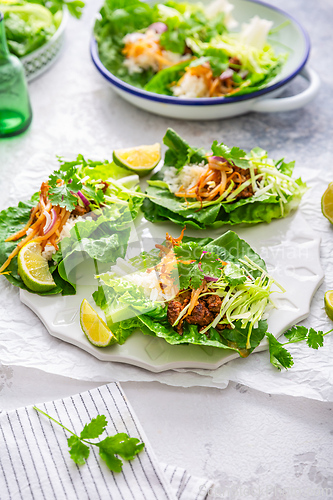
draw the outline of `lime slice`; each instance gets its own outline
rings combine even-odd
[[[81,303],[80,310],[80,321],[81,327],[86,336],[90,342],[94,345],[98,347],[105,347],[118,342],[116,338],[106,324],[100,317],[97,313],[91,306],[85,298]]]
[[[158,142],[152,145],[145,145],[134,148],[120,149],[113,151],[113,159],[116,164],[124,168],[131,170],[140,176],[144,176],[154,169],[161,159],[161,146]]]
[[[333,182],[331,182],[328,186],[321,199],[321,206],[323,215],[333,224]]]
[[[27,287],[34,292],[46,292],[57,286],[49,270],[48,262],[42,255],[42,248],[40,244],[32,241],[23,246],[18,255],[18,273]]]
[[[333,322],[333,290],[330,290],[326,292],[324,297],[325,309],[327,315]]]

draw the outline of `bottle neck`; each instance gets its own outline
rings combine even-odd
[[[4,58],[8,56],[9,52],[7,44],[6,36],[5,31],[4,19],[4,15],[0,12],[0,58]]]

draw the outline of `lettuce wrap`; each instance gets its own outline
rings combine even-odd
[[[267,272],[265,262],[249,245],[231,230],[216,239],[182,238],[175,239],[168,235],[166,241],[150,252],[142,254],[125,262],[120,258],[110,272],[99,275],[100,284],[98,289],[93,295],[95,302],[104,312],[108,326],[116,337],[119,344],[123,344],[136,329],[142,330],[143,334],[162,338],[170,344],[195,344],[236,350],[242,356],[247,356],[259,345],[268,329],[265,314],[268,305],[273,304],[270,297],[274,280]]]
[[[300,179],[293,179],[292,175],[295,162],[286,163],[283,159],[276,161],[269,158],[267,152],[258,147],[248,153],[236,147],[230,148],[214,140],[210,154],[203,149],[192,147],[173,130],[168,128],[163,140],[168,149],[165,154],[164,165],[148,182],[147,197],[143,204],[143,211],[146,219],[152,222],[171,221],[182,226],[186,225],[199,229],[210,227],[217,228],[227,224],[234,225],[242,223],[253,224],[264,222],[270,223],[272,219],[285,217],[298,206],[307,188],[305,183]]]
[[[118,166],[114,163],[86,160],[79,154],[77,159],[71,162],[59,159],[60,165],[59,169],[51,174],[47,182],[43,182],[40,191],[34,194],[30,200],[18,203],[17,207],[10,207],[0,212],[0,274],[15,286],[33,292],[19,276],[17,256],[21,247],[30,241],[35,241],[42,246],[43,255],[48,261],[48,265],[56,286],[40,295],[52,295],[60,293],[67,295],[75,294],[75,278],[68,273],[87,257],[102,263],[112,263],[125,254],[133,220],[137,215],[143,200],[143,196],[138,185],[138,175],[128,175],[128,171]]]

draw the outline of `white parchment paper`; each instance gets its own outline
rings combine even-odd
[[[166,384],[185,387],[202,386],[225,388],[230,380],[241,383],[263,392],[306,397],[324,401],[333,401],[333,335],[325,336],[324,347],[314,350],[302,344],[288,346],[294,360],[294,366],[287,371],[279,372],[269,363],[268,352],[253,354],[248,359],[238,359],[230,362],[215,370],[174,370],[161,373],[152,373],[142,369],[120,363],[102,362],[78,348],[50,336],[41,322],[19,299],[19,290],[2,278],[0,282],[0,361],[4,364],[39,368],[47,372],[84,380],[99,382],[122,381],[158,381]],[[333,325],[325,314],[323,298],[325,291],[333,288],[332,226],[323,216],[321,212],[320,199],[327,186],[327,176],[317,171],[312,175],[308,170],[302,176],[311,188],[302,201],[300,209],[310,225],[320,233],[322,239],[321,252],[322,263],[325,274],[325,281],[316,293],[311,306],[311,312],[304,325],[325,331],[329,330]],[[21,199],[27,199],[27,194],[38,190],[47,170],[52,171],[56,162],[50,162],[50,157],[41,153],[33,157],[28,164],[24,174],[12,182],[10,190],[6,192],[0,192],[0,209],[16,204]]]

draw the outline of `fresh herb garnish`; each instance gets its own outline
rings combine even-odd
[[[206,252],[203,247],[193,242],[191,243],[185,243],[179,246],[174,246],[174,252],[177,258],[179,278],[179,283],[180,289],[185,289],[189,287],[193,289],[198,289],[202,284],[205,274],[216,278],[220,278],[222,274],[223,262],[212,252]]]
[[[96,186],[92,183],[88,181],[89,182],[86,182],[82,189],[83,194],[91,201],[95,202],[95,204],[99,206],[105,202],[105,197],[104,193],[102,189],[96,189]]]
[[[280,370],[283,368],[287,369],[293,366],[294,362],[291,354],[283,346],[290,344],[303,341],[306,341],[309,347],[316,349],[323,346],[323,337],[332,332],[332,329],[325,333],[321,331],[317,331],[312,328],[308,329],[304,326],[296,325],[283,334],[289,341],[281,344],[270,332],[266,332],[266,336],[268,339],[269,345],[270,361],[274,366]]]
[[[35,406],[33,408],[44,415],[70,433],[71,437],[67,440],[70,455],[74,462],[79,465],[84,465],[90,453],[90,449],[88,445],[97,446],[99,449],[99,455],[105,462],[110,470],[117,472],[122,472],[123,462],[116,456],[118,455],[126,460],[132,460],[145,446],[138,438],[131,438],[125,433],[119,433],[113,436],[107,436],[104,440],[97,442],[88,441],[88,439],[95,439],[103,433],[108,423],[106,419],[105,415],[97,415],[97,417],[92,419],[90,423],[86,424],[79,436],[58,421]]]
[[[222,143],[220,144],[215,140],[212,145],[212,151],[215,156],[219,156],[223,157],[231,163],[241,168],[248,169],[250,165],[249,160],[245,159],[246,153],[245,151],[240,149],[241,148],[235,147],[230,148]]]

